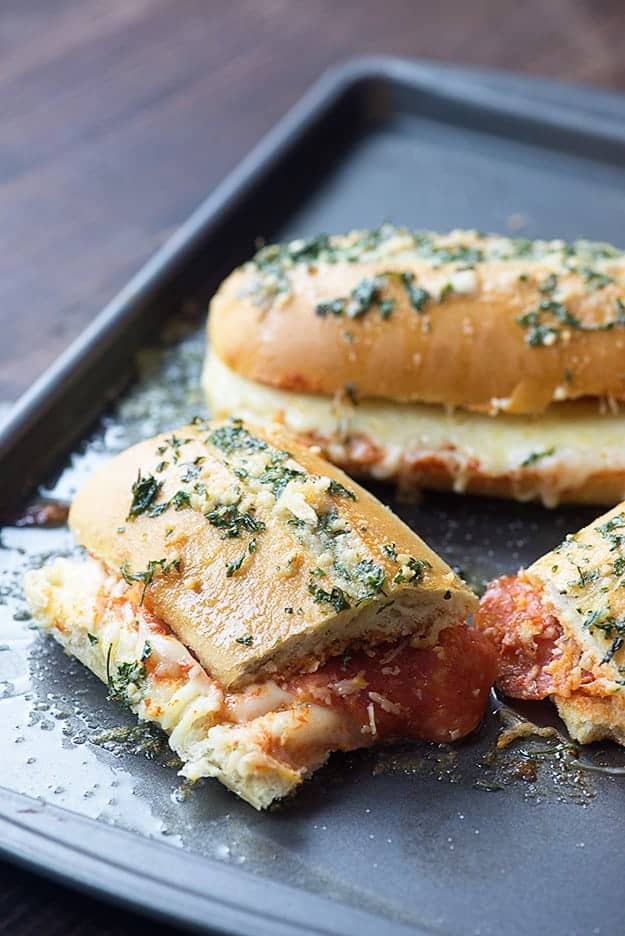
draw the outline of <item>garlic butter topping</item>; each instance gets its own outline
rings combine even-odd
[[[490,293],[525,284],[537,299],[519,312],[515,320],[530,347],[550,347],[561,341],[568,341],[574,331],[605,331],[625,327],[625,254],[610,245],[582,240],[573,242],[514,239],[458,230],[445,235],[415,231],[386,224],[375,230],[292,241],[286,244],[264,246],[244,268],[251,277],[243,291],[263,307],[291,293],[293,272],[304,265],[311,272],[322,264],[353,263],[377,265],[387,261],[392,268],[364,277],[346,295],[319,298],[314,309],[320,317],[337,316],[354,319],[376,311],[383,320],[391,317],[397,303],[398,287],[406,293],[416,313],[431,313],[433,304],[444,302],[454,295],[467,296]],[[586,293],[609,291],[608,308],[591,321],[576,314],[575,305],[581,286]],[[412,270],[401,270],[402,261],[407,264],[422,263],[422,275],[417,279]]]
[[[309,473],[285,450],[276,448],[253,434],[238,419],[214,428],[198,418],[194,425],[206,434],[204,440],[218,455],[217,467],[211,459],[208,471],[203,457],[185,460],[185,449],[192,440],[174,435],[159,447],[157,455],[162,457],[153,475],[139,476],[133,485],[129,518],[144,514],[157,517],[168,510],[194,509],[201,512],[225,539],[241,539],[242,554],[224,567],[226,576],[231,578],[248,566],[262,546],[263,532],[272,518],[278,520],[294,542],[314,563],[309,570],[309,591],[315,602],[330,605],[338,612],[384,593],[388,576],[358,532],[351,527],[340,508],[341,501],[356,500],[356,493],[334,479]],[[394,551],[385,553],[399,566],[391,582],[398,584],[420,579],[427,571],[429,564],[406,555],[396,555]],[[169,468],[175,469],[180,487],[168,500],[162,498],[158,475]],[[297,563],[299,554],[296,549],[287,564],[287,573]],[[155,570],[166,574],[169,565]]]

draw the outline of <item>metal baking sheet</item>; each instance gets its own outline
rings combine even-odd
[[[515,715],[492,707],[479,734],[456,746],[408,745],[335,756],[296,797],[261,816],[211,780],[190,788],[179,780],[166,743],[107,700],[105,687],[33,629],[19,587],[24,570],[76,549],[66,529],[5,526],[0,535],[0,846],[6,854],[59,879],[200,931],[243,934],[382,933],[479,934],[611,934],[625,930],[618,845],[625,786],[620,776],[581,769],[555,741],[526,739],[500,751],[495,744],[503,722]],[[391,222],[442,229],[465,226],[545,237],[587,237],[625,243],[625,103],[611,95],[490,74],[384,59],[359,61],[329,74],[206,203],[22,401],[0,437],[0,508],[5,518],[16,511],[20,494],[67,499],[94,465],[138,439],[170,428],[204,408],[197,386],[203,347],[201,310],[220,277],[252,251],[255,237],[291,237]],[[388,486],[374,491],[475,584],[529,562],[593,516],[593,509],[560,509],[428,493],[419,502],[403,503]],[[604,746],[583,755],[592,766],[619,763],[619,751]],[[535,705],[522,713],[542,724],[559,724],[548,705]]]

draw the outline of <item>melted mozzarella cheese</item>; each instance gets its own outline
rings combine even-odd
[[[168,733],[170,745],[184,763],[180,774],[194,781],[202,777],[215,777],[259,810],[292,791],[304,778],[325,761],[333,749],[361,747],[363,740],[348,715],[321,705],[305,704],[270,680],[226,696],[221,686],[206,673],[182,643],[140,608],[133,607],[127,597],[127,585],[116,576],[110,575],[92,558],[79,562],[63,559],[25,576],[25,592],[36,621],[68,651],[107,684],[113,697],[122,698],[140,719],[156,723]]]
[[[600,411],[597,404],[589,400],[554,404],[541,416],[488,415],[426,404],[408,404],[371,400],[361,401],[357,406],[341,404],[331,398],[275,389],[240,377],[212,353],[208,354],[202,382],[214,416],[235,415],[263,425],[277,419],[297,434],[313,434],[322,441],[329,456],[338,463],[348,460],[345,439],[362,436],[383,453],[370,467],[370,475],[384,480],[409,473],[409,465],[431,457],[444,462],[454,479],[454,490],[462,492],[475,474],[490,479],[510,477],[524,483],[517,499],[541,498],[549,507],[557,503],[562,491],[579,489],[591,477],[602,472],[623,472],[623,497],[625,493],[625,415],[617,411]]]

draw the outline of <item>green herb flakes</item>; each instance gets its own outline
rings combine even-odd
[[[332,479],[327,489],[327,491],[330,495],[348,498],[354,501],[357,499],[355,493],[350,490],[336,480]]]
[[[242,636],[235,638],[235,642],[243,646],[247,647],[251,647],[253,643],[253,634],[247,634]]]
[[[120,569],[120,572],[124,580],[129,584],[137,582],[143,583],[143,588],[139,604],[142,605],[144,600],[147,588],[153,583],[154,579],[157,575],[161,575],[165,576],[169,574],[173,571],[177,572],[181,572],[181,559],[175,559],[168,562],[165,558],[157,560],[150,560],[145,570],[135,572],[131,571],[127,562],[123,563]]]
[[[521,467],[528,467],[533,465],[544,458],[554,456],[556,448],[553,446],[549,448],[541,451],[531,452],[521,463]]]
[[[255,436],[245,429],[241,420],[232,418],[229,423],[214,430],[208,435],[208,440],[211,444],[225,453],[229,454],[235,451],[252,452],[263,451],[268,448],[267,443]]]
[[[329,593],[319,586],[311,579],[308,589],[313,598],[315,603],[326,603],[331,605],[337,613],[349,608],[350,604],[345,594],[341,588],[334,586]]]
[[[257,533],[265,529],[265,525],[261,520],[256,520],[251,512],[241,512],[236,504],[220,505],[207,513],[206,517],[210,524],[222,530],[222,539],[237,538],[245,532]]]
[[[162,482],[158,482],[152,475],[142,476],[140,468],[136,480],[132,485],[132,499],[129,511],[126,519],[130,519],[138,516],[146,512],[153,504],[159,493],[162,486]]]
[[[410,303],[414,310],[421,314],[426,304],[431,298],[430,292],[414,284],[415,275],[411,272],[405,272],[400,274],[400,280],[408,296]]]
[[[415,584],[422,580],[426,571],[432,568],[430,563],[426,560],[415,559],[414,557],[408,557],[408,560],[402,564],[402,569],[394,576],[393,581],[396,584],[410,583]],[[404,573],[404,566],[408,569],[410,574]]]
[[[111,667],[111,658],[113,645],[109,644],[106,663],[106,671],[108,690],[108,698],[130,708],[132,701],[138,701],[130,698],[132,693],[144,691],[147,674],[146,668],[142,660],[126,661],[118,664],[114,673]]]
[[[190,496],[188,492],[179,489],[172,497],[169,503],[174,507],[176,511],[191,507]]]

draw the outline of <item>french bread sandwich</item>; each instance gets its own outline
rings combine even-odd
[[[279,421],[355,475],[394,480],[403,484],[544,501],[549,506],[565,501],[613,504],[625,497],[625,422],[620,408],[625,399],[625,254],[609,245],[589,242],[527,241],[457,230],[445,235],[415,232],[386,224],[375,230],[267,246],[225,280],[210,305],[209,347],[202,381],[212,413],[220,418],[235,413],[258,422]]]
[[[552,699],[572,738],[582,744],[609,739],[625,745],[625,504],[620,504],[577,533],[567,536],[561,544],[516,576],[505,576],[489,584],[473,623],[498,649],[497,687],[506,695],[520,699]]]
[[[448,566],[386,507],[311,449],[301,446],[279,425],[254,429],[238,420],[211,423],[199,419],[177,431],[136,445],[104,466],[79,491],[70,510],[70,527],[88,555],[78,562],[62,559],[26,575],[25,590],[36,621],[108,685],[109,696],[128,705],[142,719],[157,723],[167,732],[187,778],[216,777],[259,810],[292,791],[336,750],[349,750],[397,737],[451,742],[473,730],[481,719],[494,674],[494,652],[485,637],[466,627],[466,618],[477,607],[477,599]]]

